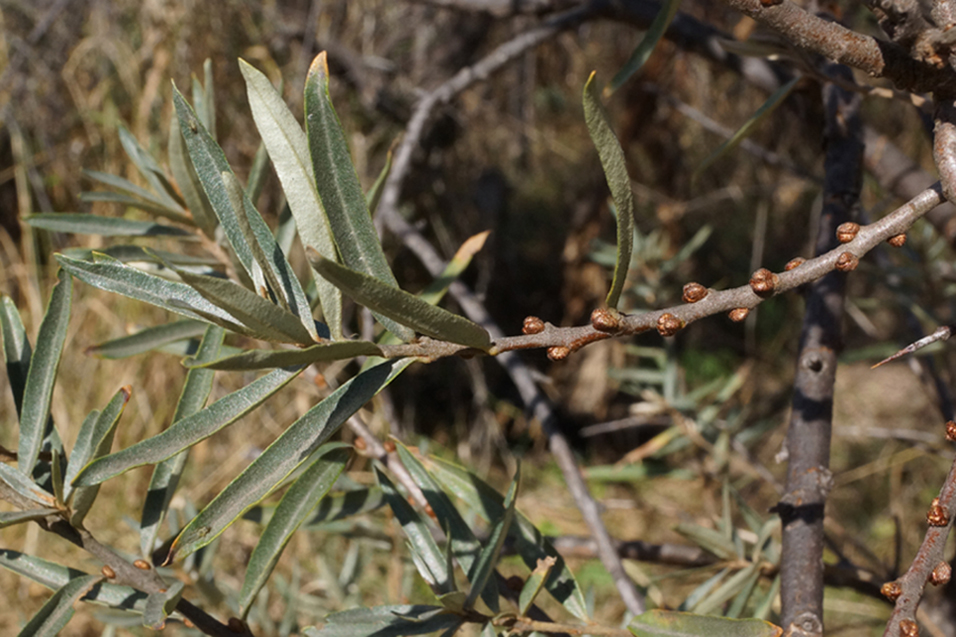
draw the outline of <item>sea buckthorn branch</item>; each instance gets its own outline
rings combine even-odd
[[[917,554],[906,573],[898,579],[884,584],[880,591],[895,604],[884,633],[884,637],[918,635],[918,625],[916,621],[916,613],[927,583],[940,586],[949,582],[951,575],[951,566],[945,559],[945,545],[953,525],[953,518],[956,511],[956,461],[954,461],[938,496],[934,498],[927,513],[928,528]],[[956,422],[950,421],[946,423],[946,439],[952,442],[956,440]]]

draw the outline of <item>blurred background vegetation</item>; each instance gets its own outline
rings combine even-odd
[[[84,168],[141,181],[119,143],[117,128],[125,125],[153,155],[163,159],[171,113],[171,80],[185,90],[208,57],[214,66],[218,142],[242,179],[259,145],[236,60],[241,56],[279,81],[293,112],[300,113],[305,72],[316,51],[329,51],[333,94],[363,183],[370,186],[407,121],[418,96],[538,21],[533,15],[501,17],[407,1],[350,1],[0,0],[0,289],[24,309],[29,334],[35,334],[55,271],[51,253],[76,245],[97,247],[97,238],[50,235],[20,223],[29,213],[80,211],[137,218],[137,211],[79,200],[81,191],[95,189]],[[607,293],[615,232],[603,174],[584,124],[579,93],[591,69],[606,83],[628,57],[642,34],[631,26],[597,20],[560,35],[461,95],[432,122],[403,193],[403,211],[448,258],[469,235],[491,228],[491,238],[464,277],[508,334],[517,334],[527,314],[562,325],[582,324]],[[597,343],[555,364],[540,350],[523,353],[560,409],[562,427],[574,442],[612,535],[623,540],[694,544],[674,530],[679,521],[713,528],[722,515],[722,490],[727,483],[764,519],[775,502],[786,467],[775,460],[784,439],[803,301],[799,293],[767,301],[741,325],[720,316],[698,322],[667,342],[655,334]],[[716,289],[742,285],[757,266],[779,270],[792,256],[810,256],[822,174],[820,85],[807,79],[750,139],[788,161],[788,168],[770,164],[739,148],[692,180],[694,169],[724,140],[693,116],[693,109],[732,130],[745,122],[767,97],[737,74],[664,40],[643,69],[608,104],[628,160],[638,206],[639,237],[624,304],[629,312],[678,303],[684,282],[695,281]],[[920,222],[903,251],[868,257],[850,278],[846,346],[838,378],[832,467],[837,477],[826,519],[834,564],[844,556],[883,577],[907,562],[921,539],[923,513],[949,466],[938,431],[947,414],[925,364],[899,363],[869,372],[868,365],[912,339],[906,320],[931,328],[952,320],[954,291],[950,245]],[[498,487],[506,486],[516,455],[526,459],[520,508],[548,534],[582,536],[587,531],[515,390],[493,359],[453,359],[412,367],[368,408],[374,428],[476,468]],[[101,361],[83,353],[87,347],[166,320],[158,309],[79,285],[52,414],[69,442],[85,415],[127,383],[134,393],[117,435],[117,448],[154,434],[168,424],[185,371],[174,354]],[[404,540],[381,512],[357,524],[297,534],[283,558],[258,617],[259,634],[282,634],[290,594],[295,594],[298,626],[312,625],[326,612],[357,604],[395,603],[426,594],[404,557]],[[239,424],[197,446],[174,507],[185,514],[208,501],[284,428],[318,399],[313,383],[333,382],[343,365],[332,364],[311,380],[301,378]],[[135,524],[150,473],[144,469],[107,483],[86,524],[108,545],[136,552]],[[258,526],[239,522],[219,541],[214,581],[204,584],[208,610],[228,614],[227,590],[237,590]],[[929,169],[931,147],[917,111],[900,101],[870,99],[866,120]],[[631,561],[627,566],[657,604],[675,607],[726,563],[690,569]],[[868,634],[880,630],[890,606],[847,588],[827,597],[828,634]],[[599,562],[584,553],[571,561],[603,622],[619,622],[624,609]],[[0,575],[8,603],[0,611],[0,632],[11,634],[41,605],[48,592],[6,572]],[[0,545],[98,569],[28,525],[0,531]],[[743,39],[753,34],[754,24],[715,3],[687,0],[681,10]],[[403,288],[419,291],[430,278],[414,257],[386,233],[385,246]],[[899,203],[867,177],[862,207],[874,219]],[[10,393],[0,391],[0,444],[15,449],[16,419]],[[105,627],[95,608],[83,607],[68,634],[100,635]],[[260,199],[260,212],[273,225],[283,202],[273,174]],[[934,374],[951,387],[956,361],[937,352]],[[214,398],[249,381],[240,375],[219,374]],[[859,29],[869,28],[857,2],[843,2],[842,14]],[[369,481],[368,466],[357,460],[349,476]],[[300,247],[292,264],[306,269]]]

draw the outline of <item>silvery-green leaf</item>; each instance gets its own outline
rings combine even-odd
[[[6,366],[7,377],[13,397],[18,416],[21,415],[23,395],[32,355],[32,349],[21,319],[13,300],[9,296],[3,295],[0,298],[0,332],[3,338],[4,358]]]
[[[57,232],[111,236],[191,236],[190,232],[177,227],[165,225],[149,221],[139,221],[122,218],[100,216],[91,214],[52,213],[27,215],[24,220],[34,227]]]
[[[171,212],[169,208],[155,203],[151,201],[134,197],[124,193],[109,191],[90,191],[80,193],[79,197],[80,201],[87,202],[102,202],[113,203],[130,207],[149,212],[184,223],[190,223],[191,220],[186,216]]]
[[[43,489],[29,477],[5,463],[0,463],[0,481],[1,485],[0,498],[10,502],[21,509],[46,508],[56,508],[56,502],[54,496],[49,492]]]
[[[782,629],[765,621],[752,619],[729,619],[722,617],[661,610],[650,610],[632,619],[627,627],[635,637],[781,637]]]
[[[4,528],[26,522],[41,519],[53,515],[57,515],[60,511],[54,508],[45,507],[33,509],[0,512],[0,528]]]
[[[640,70],[651,54],[673,20],[680,5],[680,0],[665,0],[648,29],[644,34],[640,42],[624,65],[615,75],[605,93],[611,93],[616,91],[632,76]]]
[[[173,580],[165,591],[150,594],[147,599],[143,615],[143,625],[153,630],[162,630],[165,626],[168,615],[174,610],[182,595],[184,584],[181,580]]]
[[[472,583],[472,588],[465,602],[465,608],[472,609],[481,591],[492,582],[491,576],[496,566],[501,550],[514,518],[518,487],[520,482],[520,466],[519,464],[504,501],[504,513],[499,519],[495,520],[488,539],[469,576]],[[496,613],[498,605],[496,598],[491,608]]]
[[[209,238],[214,238],[216,228],[218,221],[211,207],[187,152],[178,121],[174,119],[170,124],[168,144],[168,154],[171,172],[177,183],[194,222],[198,225]]]
[[[314,363],[348,359],[360,356],[381,356],[382,352],[376,344],[366,341],[340,341],[315,345],[302,349],[264,350],[252,350],[228,357],[202,363],[191,359],[186,359],[183,364],[188,368],[202,367],[210,369],[235,371],[240,370],[250,370],[298,365],[308,365]]]
[[[58,590],[31,619],[19,633],[19,637],[55,637],[69,621],[74,613],[73,605],[96,585],[103,580],[102,576],[85,575],[71,580]]]
[[[253,160],[253,163],[248,175],[245,189],[253,205],[256,206],[269,173],[269,169],[270,159],[268,149],[264,143],[260,143]]]
[[[114,339],[87,348],[84,353],[106,359],[121,359],[163,347],[172,343],[201,336],[209,326],[204,322],[186,319],[144,329],[131,335]]]
[[[392,166],[392,150],[387,151],[386,162],[375,181],[366,194],[367,207],[371,216],[374,217],[379,202],[386,182]]]
[[[460,616],[447,612],[442,606],[410,605],[396,605],[354,609],[327,615],[323,628],[307,628],[304,634],[308,637],[400,637],[414,635],[425,635],[459,627],[464,621]]]

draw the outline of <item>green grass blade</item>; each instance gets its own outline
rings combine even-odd
[[[240,617],[244,619],[247,615],[251,605],[268,579],[291,536],[305,520],[338,479],[351,455],[351,447],[338,444],[333,444],[320,454],[307,470],[293,483],[283,496],[270,521],[264,530],[248,562],[246,573],[239,597]]]
[[[627,627],[635,637],[691,637],[732,635],[736,637],[778,637],[783,633],[780,628],[765,621],[754,619],[728,619],[723,617],[700,615],[674,611],[650,610],[632,619]]]
[[[165,516],[177,487],[188,456],[187,449],[155,465],[141,515],[140,530],[140,546],[142,555],[147,556],[152,551],[160,526]],[[172,422],[176,423],[185,418],[194,415],[204,407],[213,386],[214,374],[213,370],[191,369],[187,374]],[[221,328],[209,326],[193,360],[202,362],[214,360],[219,356],[225,333]]]
[[[94,262],[70,258],[61,254],[55,256],[59,264],[73,276],[82,281],[97,288],[149,303],[172,312],[194,319],[201,319],[211,322],[211,316],[220,320],[236,322],[236,318],[208,301],[189,285],[161,278],[124,264],[118,260],[101,253],[93,253]]]
[[[30,215],[23,219],[32,226],[51,231],[78,234],[85,234],[105,236],[191,236],[191,233],[180,228],[152,222],[77,213],[47,213]]]
[[[353,414],[414,361],[407,359],[386,363],[361,373],[348,381],[298,419],[187,525],[173,544],[168,561],[185,557],[213,541],[223,530],[280,484],[321,445]]]
[[[491,348],[491,338],[487,331],[476,323],[427,302],[398,288],[384,284],[378,279],[329,260],[324,259],[314,251],[308,251],[307,255],[314,269],[341,289],[356,302],[366,306],[371,310],[409,327],[427,336],[487,351]]]
[[[262,338],[266,340],[312,345],[315,341],[312,334],[307,330],[298,316],[273,304],[245,288],[229,280],[205,275],[193,274],[179,268],[175,268],[180,277],[213,305],[225,311]]]
[[[196,338],[202,335],[209,326],[204,322],[186,319],[144,329],[133,334],[108,341],[87,348],[85,353],[100,358],[115,360],[125,358],[157,349],[179,341]]]
[[[583,90],[583,99],[585,118],[590,136],[598,152],[617,213],[617,258],[611,287],[606,298],[607,305],[612,308],[617,308],[630,264],[633,245],[635,206],[624,154],[619,142],[610,125],[595,84],[595,73],[592,72]]]
[[[409,544],[414,562],[424,580],[429,584],[436,595],[454,592],[455,588],[453,574],[449,569],[444,552],[440,548],[431,533],[429,526],[424,519],[397,490],[384,473],[376,465],[375,475],[396,518],[401,525]]]
[[[610,84],[605,91],[606,95],[616,92],[629,78],[639,71],[650,56],[671,23],[680,5],[680,0],[666,0],[661,7],[642,39],[629,58],[613,78]]]
[[[218,370],[243,371],[298,365],[309,365],[316,362],[325,362],[349,359],[359,356],[381,356],[382,352],[376,344],[366,341],[342,341],[325,344],[315,345],[302,349],[266,350],[254,350],[208,362],[201,362],[188,358],[183,362],[187,368],[199,367]]]
[[[0,549],[0,566],[52,590],[58,590],[71,581],[88,575],[86,573],[30,555],[7,549]],[[121,609],[143,611],[147,595],[130,587],[107,583],[103,583],[89,591],[82,600]]]
[[[198,443],[247,414],[297,376],[302,368],[276,370],[231,393],[193,415],[180,420],[158,435],[135,444],[125,449],[96,460],[85,467],[73,481],[74,486],[93,486],[135,467],[160,462]]]
[[[799,74],[786,84],[777,89],[751,117],[728,139],[709,155],[693,173],[692,179],[694,179],[719,159],[732,150],[751,134],[752,130],[778,107],[793,90],[801,78]]]
[[[492,581],[491,576],[497,564],[503,545],[515,516],[515,510],[518,488],[520,481],[520,464],[504,499],[504,514],[494,524],[486,544],[468,577],[472,583],[472,587],[464,604],[465,609],[471,609],[477,600],[479,593],[484,591]],[[497,599],[492,609],[497,612]]]
[[[274,165],[303,244],[314,248],[325,258],[337,260],[337,249],[317,189],[310,158],[308,141],[302,128],[281,97],[266,76],[241,59],[240,68],[245,79],[248,97],[256,125]],[[341,294],[336,287],[319,278],[316,283],[322,312],[334,338],[342,338]]]
[[[3,294],[0,298],[0,332],[3,338],[4,358],[8,380],[13,397],[18,416],[20,417],[22,408],[23,394],[29,369],[32,349],[20,316],[15,304],[10,297]]]
[[[174,119],[170,124],[168,144],[168,155],[171,171],[195,224],[199,226],[209,238],[214,238],[218,221],[199,180],[191,160],[185,148],[185,144],[178,121]]]
[[[570,612],[582,620],[588,620],[587,605],[580,587],[561,556],[534,525],[518,511],[512,526],[511,535],[515,542],[516,551],[529,568],[534,569],[539,559],[554,557],[557,561],[545,585],[546,590]],[[464,502],[476,513],[488,521],[499,520],[504,514],[503,497],[489,485],[459,465],[428,456],[426,465],[442,486]]]
[[[366,201],[352,163],[347,143],[329,93],[329,75],[325,52],[315,58],[308,73],[305,92],[306,128],[316,186],[330,224],[331,230],[343,261],[348,267],[378,279],[388,286],[397,288],[398,284],[386,260],[378,237],[368,211]],[[378,317],[387,329],[403,340],[409,340],[414,336],[409,329],[386,317]]]
[[[48,434],[48,423],[54,383],[65,341],[71,306],[72,288],[72,279],[66,270],[62,269],[58,272],[58,281],[53,289],[46,313],[41,323],[37,338],[37,347],[32,356],[24,390],[23,406],[20,421],[18,457],[18,468],[25,476],[32,473],[45,439]]]
[[[72,617],[74,613],[73,605],[96,585],[103,580],[102,576],[85,575],[71,580],[61,588],[48,600],[19,633],[19,637],[55,637],[66,625]]]

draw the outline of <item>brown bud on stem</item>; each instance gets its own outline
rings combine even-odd
[[[796,257],[788,262],[784,267],[784,271],[790,271],[798,267],[803,264],[807,260],[802,257]]]
[[[387,440],[382,443],[384,448],[387,453],[394,453],[396,450],[396,443],[392,440]]]
[[[683,294],[682,298],[685,303],[695,303],[703,299],[708,295],[709,291],[707,288],[700,284],[693,282],[686,284],[683,288]]]
[[[662,336],[672,336],[685,326],[685,322],[681,319],[669,313],[664,313],[659,318],[657,322],[657,329]]]
[[[884,583],[881,588],[880,591],[882,595],[891,601],[894,601],[902,595],[902,586],[898,581],[894,580],[894,581]]]
[[[900,634],[901,637],[919,637],[919,629],[918,625],[914,620],[904,619],[899,622]]]
[[[537,334],[543,332],[545,328],[544,322],[539,318],[535,316],[529,316],[524,319],[522,330],[523,334],[528,335]]]
[[[142,570],[151,570],[151,565],[143,559],[138,559],[133,562],[133,564],[136,568]]]
[[[103,565],[101,572],[104,577],[108,579],[114,579],[116,576],[114,569],[108,565]]]
[[[745,320],[749,314],[750,309],[746,308],[736,308],[730,311],[728,315],[730,319],[734,322],[741,322]]]
[[[891,246],[898,248],[903,246],[906,242],[907,235],[903,233],[889,238],[887,241]]]
[[[768,297],[772,295],[779,281],[777,275],[765,268],[761,268],[754,272],[749,283],[751,288],[756,295],[763,297]]]
[[[553,361],[557,361],[564,360],[569,355],[571,351],[568,347],[562,346],[554,346],[547,349],[547,355],[549,359]]]
[[[590,320],[593,328],[601,332],[612,333],[619,331],[620,327],[620,315],[616,310],[604,308],[597,308],[591,314]]]
[[[355,449],[361,452],[366,450],[368,445],[364,438],[358,436],[353,443]]]
[[[846,222],[837,227],[836,235],[840,243],[847,243],[853,240],[857,235],[860,229],[860,224],[853,222]]]
[[[929,580],[933,585],[938,586],[947,584],[951,580],[952,569],[949,563],[942,560],[933,570],[930,576]]]
[[[859,264],[859,258],[855,255],[849,252],[842,252],[839,256],[835,265],[836,269],[842,272],[849,272],[856,269]]]
[[[927,521],[932,526],[938,527],[947,526],[949,522],[948,516],[944,508],[939,503],[939,498],[934,498],[927,514]]]
[[[952,442],[956,442],[956,422],[951,420],[946,423],[946,440]]]

